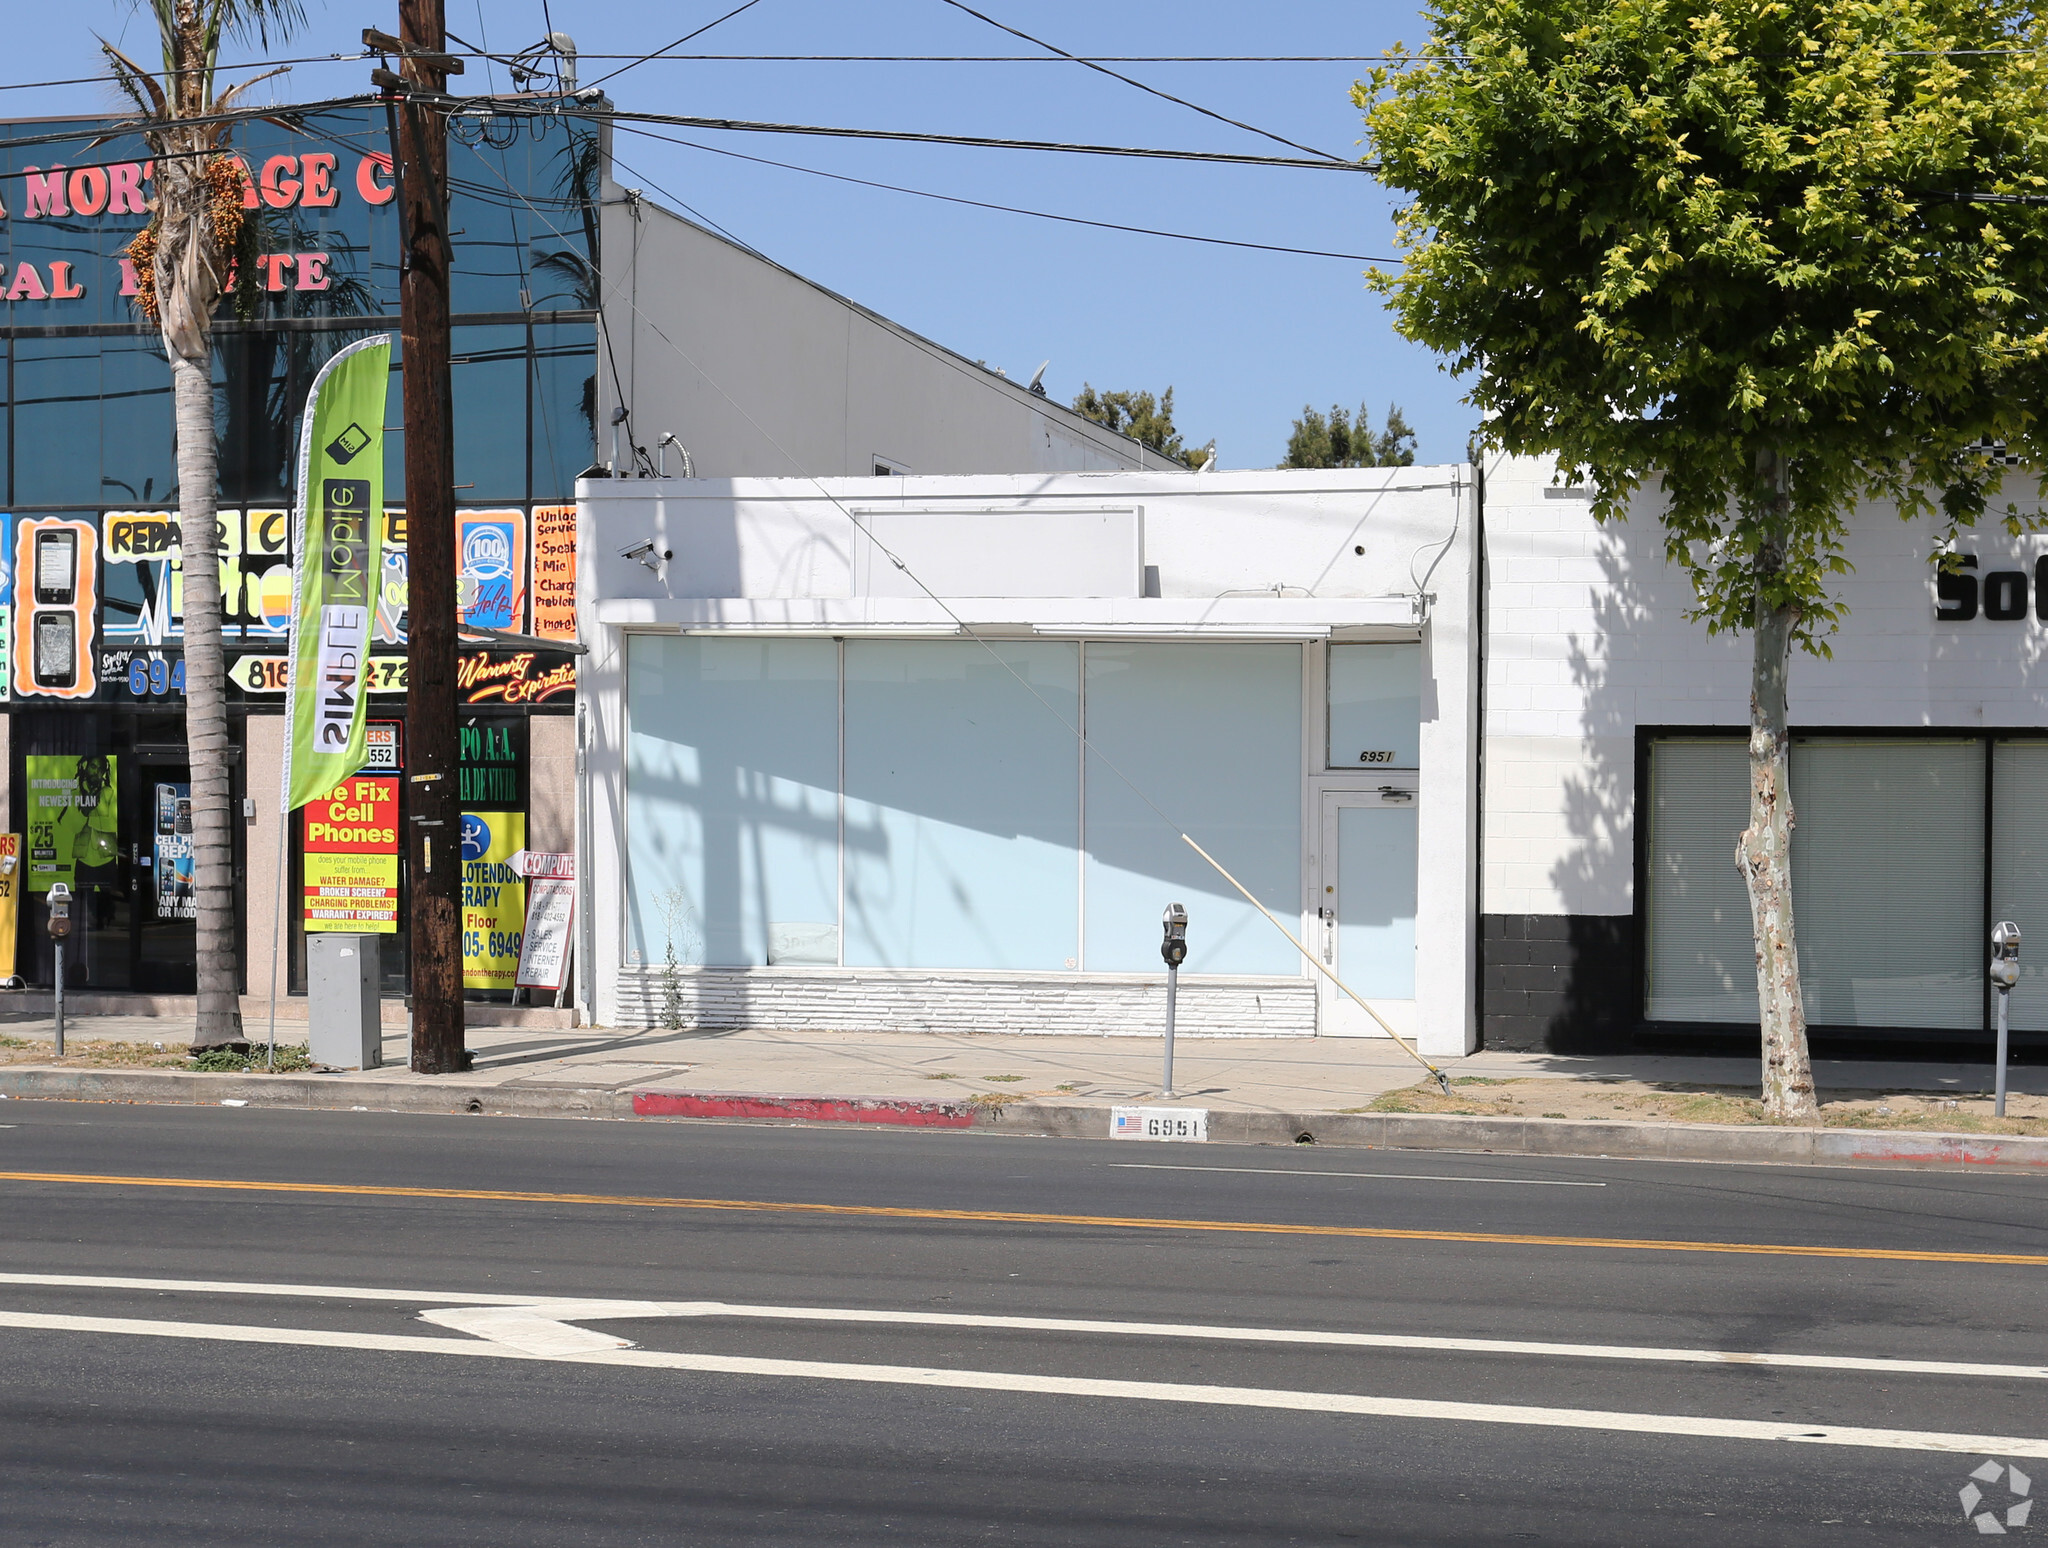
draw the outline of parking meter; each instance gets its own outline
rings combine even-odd
[[[2021,931],[2015,923],[2007,921],[1996,925],[1991,935],[1992,955],[1988,969],[1990,981],[1998,993],[1997,1008],[1997,1062],[1995,1092],[1995,1116],[2004,1117],[2006,1107],[2006,1071],[2008,1052],[2008,1013],[2010,992],[2017,982]]]
[[[1162,956],[1169,969],[1176,969],[1184,962],[1187,952],[1186,931],[1188,916],[1184,906],[1176,902],[1169,904],[1163,913],[1162,919],[1164,936],[1161,948]]]
[[[1162,915],[1163,935],[1161,954],[1168,970],[1162,1087],[1162,1097],[1173,1098],[1173,1066],[1178,967],[1184,962],[1187,952],[1186,930],[1188,917],[1183,905],[1175,901],[1167,906]]]
[[[54,1052],[57,1057],[64,1056],[64,983],[65,979],[64,944],[72,929],[71,912],[72,894],[69,886],[61,881],[53,883],[47,895],[48,918],[47,928],[54,945]]]

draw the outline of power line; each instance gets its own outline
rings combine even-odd
[[[627,133],[718,155],[866,187],[988,210],[1123,232],[1287,254],[1333,258],[1378,263],[1403,261],[1349,253],[1307,249],[1134,226],[1006,205],[900,186],[722,149],[628,125],[620,125]]]
[[[579,59],[601,60],[624,59],[655,62],[1002,63],[1056,64],[1064,62],[1095,63],[1312,63],[1413,62],[1414,56],[1376,54],[1347,56],[1318,55],[1158,56],[1004,55],[927,55],[777,54],[675,54],[664,51],[655,55],[580,53]]]
[[[1334,161],[1342,159],[1328,153],[1245,123],[1145,84],[1094,61],[1078,57],[1055,45],[996,20],[959,0],[943,0],[944,3],[997,29],[1048,50],[1059,56],[1151,95],[1295,150]]]
[[[795,125],[679,115],[629,112],[610,107],[577,108],[576,116],[622,123],[650,123],[671,127],[879,140],[1240,165],[1265,166],[1372,173],[1379,170],[1377,164],[1350,161],[1263,156],[1246,154],[1012,139],[997,137],[936,134],[930,132]],[[550,116],[560,109],[495,98],[434,98],[422,93],[410,93],[410,100],[423,101],[449,112],[481,108],[515,117]]]
[[[294,59],[257,61],[239,64],[223,64],[212,67],[213,73],[232,72],[245,70],[286,68],[299,64],[354,61],[372,57],[367,53],[299,57]],[[115,84],[115,78],[110,74],[88,77],[0,84],[0,91],[39,89],[80,84]],[[191,72],[178,69],[170,69],[161,73],[175,75]]]
[[[76,128],[0,139],[0,150],[90,139],[97,141],[121,134],[143,135],[179,127],[202,127],[258,120],[290,119],[353,107],[375,107],[385,102],[382,95],[364,94],[303,103],[248,107],[207,115],[180,116],[175,118],[129,118],[110,121],[100,120]],[[171,154],[207,156],[227,153],[222,149]]]
[[[643,63],[666,54],[668,50],[699,36],[757,4],[760,0],[744,0],[739,6],[656,51],[639,57],[590,83],[591,86],[597,86]]]

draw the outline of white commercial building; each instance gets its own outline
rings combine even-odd
[[[1750,636],[1711,637],[1686,615],[1693,596],[1685,574],[1666,560],[1652,492],[1622,525],[1595,524],[1585,491],[1558,487],[1547,464],[1501,458],[1485,469],[1482,1035],[1489,1047],[1605,1048],[1755,1028],[1757,1014],[1750,911],[1732,856],[1746,820]],[[1931,562],[1935,527],[1877,507],[1858,513],[1849,550],[1855,572],[1834,582],[1848,613],[1830,639],[1832,659],[1796,653],[1790,677],[1795,908],[1807,1016],[1817,1035],[1865,1042],[1981,1039],[1991,1010],[1984,968],[1992,922],[2016,919],[2032,940],[2048,938],[2048,668],[2048,536],[2010,537],[1996,520],[1963,538],[1961,573],[1942,579]],[[2015,1027],[2048,1031],[2048,985],[2031,950],[2011,1006]]]
[[[1163,1015],[1162,909],[1176,900],[1191,914],[1179,1015],[1186,1030],[1254,1035],[1383,1034],[1370,1015],[1335,992],[1289,936],[1433,1054],[1463,1053],[1475,1045],[1477,768],[1476,487],[1469,467],[1334,471],[807,479],[588,480],[578,489],[587,893],[584,994],[600,1024],[1158,1033]],[[1187,840],[1207,850],[1274,918],[1263,917]]]

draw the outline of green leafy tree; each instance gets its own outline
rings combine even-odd
[[[1214,451],[1214,442],[1195,448],[1187,448],[1173,421],[1174,390],[1170,385],[1158,400],[1148,391],[1098,391],[1086,383],[1071,405],[1076,412],[1157,452],[1199,469]]]
[[[1694,581],[1697,616],[1710,631],[1749,630],[1753,640],[1750,821],[1736,849],[1755,925],[1765,1106],[1779,1120],[1815,1119],[1792,904],[1786,677],[1794,645],[1823,654],[1842,607],[1829,588],[1849,567],[1852,525],[1878,504],[1939,518],[1941,550],[1985,511],[2000,474],[1978,447],[1988,436],[2040,457],[2032,421],[2044,277],[2038,211],[1983,195],[2037,197],[2048,183],[2041,21],[2013,0],[1435,0],[1431,41],[1354,88],[1385,182],[1413,196],[1397,220],[1405,267],[1370,275],[1404,335],[1439,350],[1469,381],[1486,443],[1515,454],[1555,454],[1563,478],[1593,484],[1596,516],[1619,520],[1638,491],[1652,495],[1668,554]]]
[[[101,39],[115,81],[143,114],[138,127],[154,154],[152,220],[130,248],[140,287],[137,303],[160,331],[172,374],[180,507],[187,704],[194,828],[197,1019],[195,1049],[241,1041],[228,725],[217,518],[218,464],[213,377],[213,320],[237,257],[248,258],[242,203],[246,175],[227,153],[232,124],[206,121],[235,108],[263,75],[217,92],[215,76],[223,36],[247,33],[264,45],[304,19],[298,0],[148,0],[162,54],[160,77]],[[254,265],[244,260],[238,271],[246,294],[253,286]]]
[[[1416,458],[1415,435],[1398,404],[1390,406],[1384,429],[1376,434],[1371,430],[1369,411],[1362,403],[1354,421],[1343,407],[1333,405],[1327,417],[1306,404],[1302,416],[1294,421],[1283,468],[1332,468],[1413,465]]]

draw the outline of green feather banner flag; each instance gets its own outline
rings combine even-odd
[[[367,669],[379,579],[383,497],[383,429],[389,372],[390,335],[380,335],[348,346],[327,362],[312,385],[303,424],[299,458],[283,809],[288,814],[358,772],[365,759]]]

